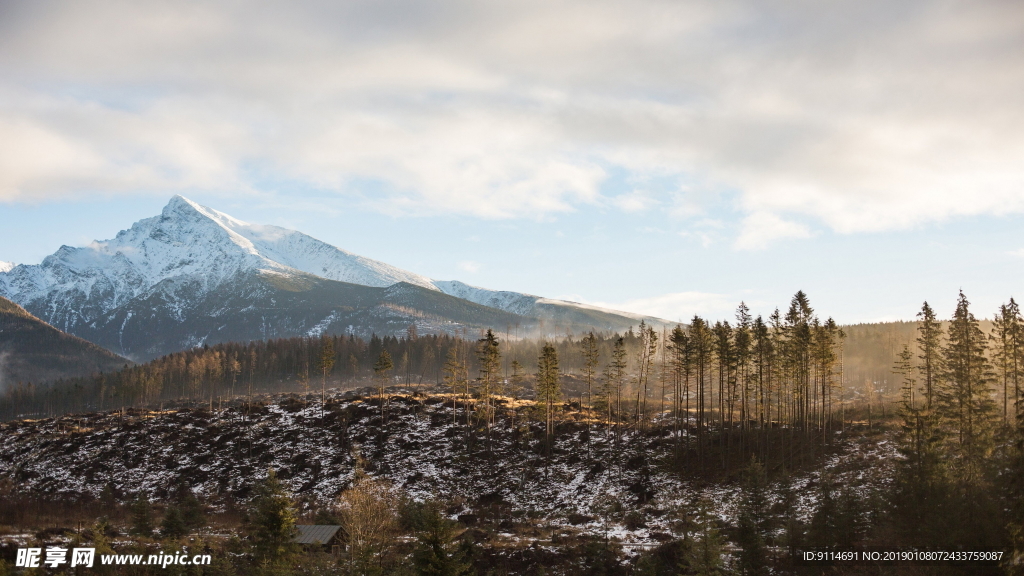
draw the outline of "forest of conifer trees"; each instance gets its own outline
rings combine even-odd
[[[543,432],[544,451],[550,456],[562,420],[586,427],[585,440],[600,434],[617,455],[643,470],[656,465],[702,481],[740,483],[740,515],[730,536],[738,547],[737,565],[743,573],[762,574],[778,561],[779,550],[810,546],[900,545],[954,548],[967,546],[1015,550],[1008,567],[1015,573],[1024,547],[1024,427],[1021,383],[1024,376],[1024,321],[1013,298],[986,324],[976,317],[962,292],[948,321],[927,302],[914,322],[861,340],[859,355],[870,349],[864,340],[885,341],[887,377],[850,382],[847,365],[849,336],[865,327],[840,328],[831,318],[821,319],[803,292],[797,292],[786,309],[755,317],[742,302],[731,320],[710,321],[695,315],[687,324],[659,331],[643,323],[623,334],[588,334],[545,341],[517,340],[488,329],[479,338],[421,335],[411,326],[405,336],[361,340],[348,336],[324,336],[197,348],[108,374],[39,386],[21,384],[5,389],[2,407],[5,420],[85,411],[153,408],[169,402],[186,403],[215,415],[226,405],[240,402],[252,406],[254,396],[289,391],[326,409],[328,389],[371,389],[382,430],[388,428],[390,398],[417,393],[434,396],[444,406],[451,405],[449,423],[465,431],[466,446],[485,446],[490,456],[492,429],[517,430],[516,418],[534,420]],[[822,473],[814,488],[816,507],[807,522],[795,517],[791,504],[770,506],[767,489],[773,481],[785,501],[791,474],[816,467],[854,432],[880,443],[893,442],[898,455],[886,489],[872,494],[858,493]],[[648,449],[672,456],[653,463]],[[715,545],[712,523],[702,543]],[[698,509],[689,518],[700,527],[702,513]]]

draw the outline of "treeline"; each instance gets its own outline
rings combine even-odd
[[[893,370],[902,385],[899,445],[901,455],[892,500],[893,517],[900,538],[909,544],[939,546],[1003,546],[1011,539],[1017,552],[1024,550],[1024,427],[1019,385],[1024,381],[1024,326],[1018,304],[1012,299],[998,310],[988,334],[970,309],[968,299],[961,293],[952,319],[944,330],[933,309],[926,302],[919,314],[915,342],[900,349]]]
[[[254,394],[303,391],[320,392],[323,388],[350,387],[369,379],[382,352],[386,350],[393,361],[392,382],[409,386],[441,383],[444,363],[453,349],[457,351],[466,369],[475,374],[479,367],[474,353],[475,341],[466,334],[460,336],[434,335],[419,336],[411,325],[404,338],[372,336],[368,341],[352,336],[325,335],[318,337],[217,344],[171,354],[146,363],[88,377],[45,383],[22,382],[8,383],[0,397],[0,418],[53,416],[68,413],[136,407],[156,406],[163,402],[177,400],[218,403]],[[535,341],[517,340],[506,335],[502,340],[503,353],[498,375],[507,378],[516,360],[523,366],[533,366],[541,344]],[[564,369],[571,371],[580,367],[573,339],[553,343],[561,353]],[[612,348],[613,336],[598,336],[599,346],[606,352]],[[632,331],[623,336],[626,348],[632,349],[638,340]]]
[[[537,357],[535,396],[549,431],[553,428],[562,394],[559,362],[567,353],[579,367],[575,380],[580,383],[579,403],[612,426],[617,437],[624,430],[648,431],[653,425],[669,430],[681,461],[696,458],[703,470],[714,459],[725,470],[754,456],[761,460],[784,459],[797,466],[809,454],[808,445],[826,446],[842,424],[842,348],[844,333],[832,319],[819,320],[804,292],[797,292],[785,313],[777,310],[766,319],[752,316],[744,303],[738,307],[734,323],[693,317],[688,325],[660,332],[641,322],[638,331],[603,339],[592,333],[577,341],[565,340],[559,348],[545,343]],[[499,381],[494,374],[501,353],[490,330],[476,347],[477,375],[466,367],[472,356],[461,355],[458,348],[451,349],[443,369],[443,380],[453,394],[480,400],[480,417],[490,426],[495,417],[491,395],[518,396],[523,366],[514,359],[510,377]]]

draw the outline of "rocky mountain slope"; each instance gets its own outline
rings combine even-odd
[[[48,325],[7,299],[0,297],[0,391],[7,383],[26,382],[40,382],[73,377],[86,376],[99,371],[109,372],[124,366],[129,361],[79,337],[66,334]]]
[[[141,220],[112,239],[77,248],[64,246],[37,265],[21,265],[0,269],[0,293],[54,326],[134,358],[143,359],[207,342],[223,341],[228,332],[242,340],[342,330],[361,335],[403,332],[411,322],[422,330],[454,332],[463,328],[500,327],[516,324],[527,330],[555,333],[581,329],[624,330],[643,319],[658,325],[661,320],[518,293],[487,290],[455,281],[438,281],[345,251],[296,231],[244,222],[176,195],[158,216]],[[378,296],[371,313],[365,299],[350,300],[340,296],[363,293],[354,288],[340,288],[344,284],[369,288],[398,287],[388,297]],[[289,299],[296,308],[282,309],[277,303],[286,293],[306,295]],[[460,310],[459,318],[447,316],[445,310]],[[311,286],[335,288],[311,292]]]

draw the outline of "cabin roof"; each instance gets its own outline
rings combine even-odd
[[[332,540],[341,528],[339,525],[297,525],[298,533],[295,538],[295,542],[301,544],[327,544]]]

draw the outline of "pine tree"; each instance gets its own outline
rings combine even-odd
[[[1012,404],[1015,408],[1014,414],[1019,413],[1020,385],[1024,373],[1024,332],[1019,307],[1012,297],[1008,304],[1001,305],[994,321],[994,328],[993,333],[990,337],[994,344],[993,354],[1002,387],[1003,420],[1005,425],[1010,423],[1009,408],[1011,404],[1010,391],[1013,390]]]
[[[245,523],[255,558],[261,563],[268,563],[272,565],[287,563],[297,552],[297,546],[294,541],[296,530],[296,517],[293,500],[284,486],[278,479],[274,470],[270,468],[266,478],[255,486],[255,496],[251,502],[246,516]]]
[[[560,377],[557,351],[554,346],[549,343],[545,343],[538,359],[537,390],[537,398],[545,413],[546,436],[550,445],[553,429],[555,405],[560,398]]]
[[[737,542],[741,549],[739,556],[739,567],[742,574],[746,575],[763,576],[769,574],[768,540],[772,527],[772,518],[770,512],[770,502],[767,487],[767,480],[764,467],[753,459],[743,475],[741,500],[738,518]]]
[[[635,419],[637,428],[642,429],[646,420],[646,404],[648,396],[648,388],[653,362],[657,349],[657,335],[651,327],[647,326],[645,322],[641,320],[638,333],[639,340],[636,381],[637,387],[637,397],[635,409]]]
[[[1007,528],[1009,544],[1012,548],[1008,559],[1005,563],[1008,573],[1014,576],[1024,576],[1024,417],[1018,415],[1013,440],[1013,444],[1005,476],[1005,481],[1008,522]]]
[[[587,400],[589,406],[593,407],[593,383],[597,368],[600,363],[600,352],[598,346],[597,338],[594,332],[590,331],[580,342],[584,362],[583,367],[583,372],[587,385]]]
[[[737,309],[735,317],[737,322],[733,337],[734,344],[735,374],[735,379],[738,391],[733,394],[738,397],[741,427],[741,451],[746,450],[747,433],[749,422],[751,418],[749,402],[751,394],[750,385],[750,372],[752,357],[752,338],[753,320],[745,303],[741,302]]]
[[[725,573],[725,568],[722,556],[723,539],[716,526],[711,503],[705,499],[701,499],[698,504],[694,519],[695,525],[695,533],[693,539],[689,544],[686,558],[689,569],[697,576],[718,576]]]
[[[808,532],[809,543],[813,546],[826,547],[838,545],[840,539],[839,528],[839,509],[832,477],[826,474],[822,474],[818,483],[817,507],[811,519]]]
[[[322,388],[321,411],[321,417],[323,417],[325,412],[326,398],[326,385],[327,379],[335,363],[335,356],[334,341],[332,337],[326,336],[321,337],[321,348],[319,360],[319,367],[322,373]]]
[[[385,387],[387,383],[390,372],[394,367],[391,357],[386,349],[381,351],[379,356],[373,367],[375,378],[378,383],[380,410],[382,424],[386,424],[385,403]]]
[[[512,372],[509,379],[508,393],[510,397],[511,409],[510,407],[511,424],[512,430],[516,429],[515,421],[516,411],[516,404],[523,390],[523,368],[521,364],[518,360],[513,360],[511,364]]]
[[[186,487],[183,491],[184,495],[179,505],[183,521],[190,532],[200,529],[206,525],[206,516],[202,505],[193,492]]]
[[[444,383],[446,388],[451,390],[452,398],[452,422],[454,427],[457,421],[457,411],[456,406],[458,394],[461,387],[464,368],[458,356],[458,347],[452,346],[448,352],[446,360],[442,370]]]
[[[130,509],[132,521],[131,534],[148,537],[152,535],[153,531],[152,518],[152,508],[148,499],[140,493],[131,504]]]
[[[161,525],[160,533],[162,538],[169,539],[175,539],[180,538],[188,534],[189,530],[184,520],[180,509],[176,506],[171,505],[166,510]]]
[[[457,527],[456,523],[444,517],[436,504],[428,503],[416,529],[417,542],[413,551],[413,562],[417,574],[424,576],[461,576],[470,574],[472,570],[471,564],[466,561],[464,550],[455,539]]]
[[[925,301],[921,310],[917,315],[919,320],[917,341],[920,353],[918,357],[920,361],[919,370],[922,376],[925,389],[926,409],[932,410],[936,386],[941,368],[941,323],[937,321],[935,311]]]
[[[768,434],[771,426],[772,408],[771,394],[773,389],[773,377],[775,369],[775,347],[768,326],[759,315],[754,321],[752,328],[753,348],[752,352],[757,394],[757,420],[760,428],[763,433],[762,446],[762,456],[766,461],[769,455],[768,448]]]
[[[964,507],[963,527],[973,531],[979,525],[986,502],[985,494],[988,481],[990,457],[994,448],[993,427],[996,407],[992,397],[992,371],[986,355],[987,340],[980,328],[978,321],[969,309],[969,303],[962,291],[948,330],[947,343],[943,351],[944,370],[942,386],[937,395],[941,421],[947,441],[948,465],[958,492],[958,500]]]
[[[501,355],[498,342],[492,330],[488,329],[482,339],[478,340],[477,347],[477,354],[480,365],[480,374],[478,390],[484,405],[483,415],[487,422],[488,440],[490,436],[490,432],[493,421],[493,416],[492,398],[501,364]]]
[[[704,440],[708,425],[708,405],[710,401],[707,391],[707,384],[715,350],[715,343],[714,334],[707,322],[700,317],[695,315],[691,321],[690,333],[693,352],[694,374],[696,385],[696,419],[698,454],[703,466]]]
[[[623,337],[618,337],[613,344],[612,355],[612,359],[606,372],[606,382],[610,388],[609,392],[614,392],[614,401],[611,401],[612,393],[607,394],[609,401],[608,405],[609,419],[611,419],[613,408],[616,420],[621,417],[621,398],[623,385],[627,366],[626,361],[626,351]]]
[[[673,435],[678,443],[681,438],[680,425],[688,429],[689,413],[689,382],[692,365],[692,348],[689,335],[681,326],[677,325],[673,329],[669,338],[672,357],[673,389],[673,420],[674,424]]]

